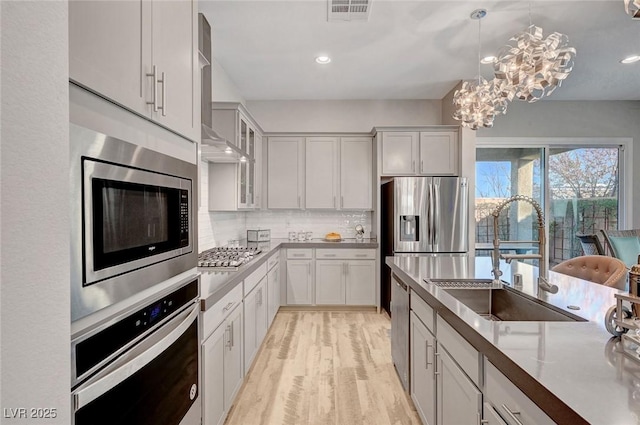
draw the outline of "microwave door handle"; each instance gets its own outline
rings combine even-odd
[[[77,411],[102,395],[123,381],[148,364],[180,338],[180,337],[198,317],[199,313],[198,303],[191,308],[187,309],[131,350],[106,368],[103,372],[95,376],[74,393],[74,411]],[[174,321],[179,323],[170,325]]]

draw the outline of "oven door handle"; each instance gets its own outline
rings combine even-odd
[[[174,317],[174,318],[124,354],[98,374],[74,391],[74,411],[77,411],[102,395],[131,376],[152,361],[173,344],[189,327],[199,316],[199,307],[197,303],[192,306]]]

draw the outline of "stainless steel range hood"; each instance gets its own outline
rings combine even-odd
[[[226,139],[218,135],[214,130],[203,123],[202,128],[201,159],[210,162],[234,163],[241,162],[254,162],[256,158],[254,158],[234,144]]]
[[[199,49],[200,63],[202,67],[202,81],[201,114],[202,118],[201,141],[200,151],[202,161],[214,162],[235,163],[249,161],[255,161],[254,158],[230,141],[220,136],[212,127],[212,111],[211,107],[212,99],[211,56],[211,27],[202,13],[199,13],[199,41],[198,45]]]

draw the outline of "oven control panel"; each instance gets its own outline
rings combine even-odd
[[[120,350],[135,342],[146,333],[151,331],[157,324],[193,302],[198,296],[198,281],[194,280],[171,293],[133,312],[126,317],[108,326],[87,338],[75,344],[75,358],[76,376],[79,377],[104,361]]]

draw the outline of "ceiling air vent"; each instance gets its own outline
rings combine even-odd
[[[328,22],[360,21],[364,22],[368,21],[371,5],[371,0],[328,0]]]

